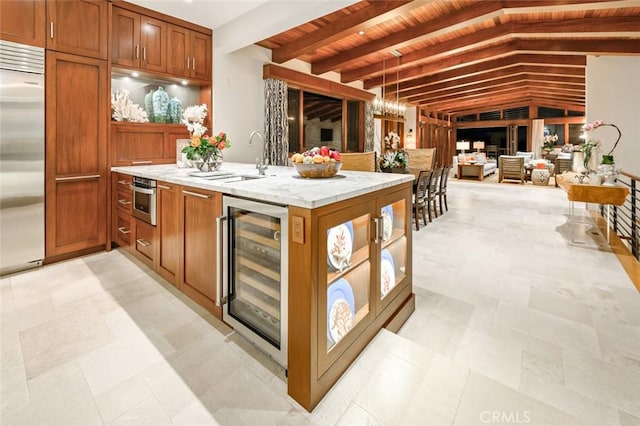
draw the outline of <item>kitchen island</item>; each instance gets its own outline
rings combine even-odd
[[[283,340],[270,339],[266,332],[258,333],[285,354],[279,361],[288,369],[288,394],[308,410],[312,410],[379,330],[384,327],[396,331],[413,311],[415,304],[412,290],[411,233],[411,196],[412,175],[343,171],[331,179],[303,179],[290,167],[269,167],[262,178],[251,164],[224,163],[221,174],[210,179],[194,176],[195,169],[180,169],[173,165],[114,167],[112,198],[112,237],[115,242],[126,246],[177,287],[224,321],[231,320],[217,305],[234,303],[234,299],[243,298],[240,286],[257,311],[283,331]],[[225,201],[237,199],[273,205],[285,211],[282,227],[257,216],[249,222],[272,232],[273,238],[254,237],[251,241],[255,261],[239,260],[241,271],[229,260],[214,262],[222,256],[218,247],[234,248],[240,239],[231,231],[242,226],[227,225],[228,231],[218,233],[216,218],[229,216]],[[127,177],[133,176],[157,180],[158,219],[155,227],[125,215]],[[269,258],[276,248],[287,259],[281,271],[268,270]],[[255,295],[249,295],[244,282],[237,287],[230,277],[243,275],[255,288]],[[275,279],[281,287],[275,295],[269,285]],[[255,259],[255,253],[264,253],[265,259]],[[201,256],[201,261],[189,263],[195,256]]]

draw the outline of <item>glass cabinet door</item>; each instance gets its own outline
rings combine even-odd
[[[281,225],[280,218],[233,207],[229,209],[231,238],[230,257],[231,271],[230,269],[228,315],[262,337],[278,349],[281,344],[281,278],[282,268]]]
[[[408,278],[406,273],[408,269],[408,238],[407,203],[405,198],[395,200],[389,199],[381,200],[378,223],[377,238],[379,245],[379,289],[377,296],[376,311],[378,312],[386,306],[385,299],[392,299],[395,292]]]

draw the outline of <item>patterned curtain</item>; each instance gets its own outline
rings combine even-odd
[[[364,152],[374,151],[374,121],[373,102],[365,102],[364,125]]]
[[[269,78],[265,80],[265,134],[264,155],[269,165],[288,166],[289,136],[288,113],[288,84],[284,81]]]

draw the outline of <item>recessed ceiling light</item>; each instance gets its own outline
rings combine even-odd
[[[365,35],[365,31],[361,30],[357,33],[361,36]]]

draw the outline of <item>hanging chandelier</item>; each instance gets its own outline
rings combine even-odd
[[[382,93],[381,97],[376,96],[373,102],[373,109],[374,115],[380,116],[380,118],[404,118],[406,107],[404,104],[399,102],[399,64],[401,53],[394,49],[391,53],[397,58],[396,96],[395,100],[386,99],[385,92],[386,80],[385,82],[386,74],[386,68],[385,70],[386,60],[384,53],[383,56],[383,71],[382,75],[383,79],[382,88]]]

